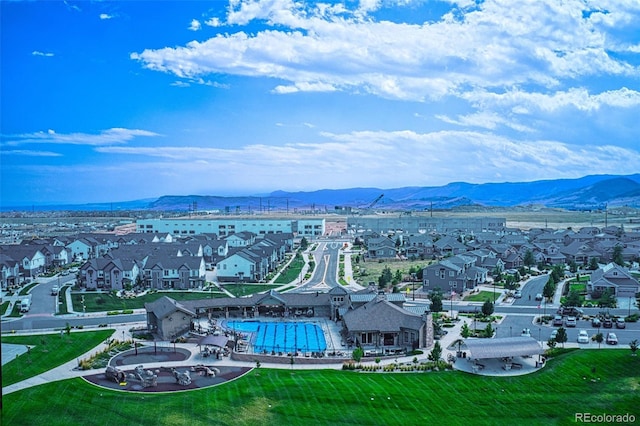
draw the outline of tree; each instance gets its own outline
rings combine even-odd
[[[599,268],[598,259],[595,257],[591,257],[589,260],[589,264],[588,269],[591,270],[596,270]]]
[[[307,239],[305,238],[307,237],[302,237],[300,244],[300,247],[302,250],[306,250],[309,244]]]
[[[493,271],[494,279],[497,283],[498,282],[502,280],[502,269],[498,264],[494,269]]]
[[[485,317],[488,317],[492,315],[494,311],[494,305],[488,298],[484,303],[482,307],[482,312]]]
[[[435,291],[430,296],[431,300],[430,309],[431,312],[440,312],[443,310],[442,297],[441,293],[439,291]]]
[[[471,333],[471,331],[469,327],[466,322],[462,325],[461,330],[461,336],[466,339],[466,338],[470,337]]]
[[[633,339],[629,344],[632,354],[632,356],[636,356],[636,351],[638,350],[639,344],[637,339]]]
[[[428,360],[436,362],[439,361],[441,358],[442,353],[442,349],[440,343],[436,340],[434,347],[428,356]]]
[[[553,280],[551,276],[543,288],[543,296],[548,299],[553,298],[553,297],[555,293],[556,286],[554,281]]]
[[[598,332],[593,338],[593,340],[597,342],[600,348],[601,343],[605,340],[604,339],[603,333]]]
[[[567,343],[568,337],[568,336],[564,327],[560,327],[557,331],[558,331],[556,335],[555,339],[557,343],[561,343],[564,349],[564,345],[566,341]]]
[[[617,301],[616,297],[612,295],[610,289],[606,289],[602,294],[599,301],[599,306],[602,307],[610,308],[614,308],[616,307]]]
[[[485,328],[485,335],[487,338],[491,338],[493,335],[494,331],[492,326],[489,322]]]
[[[353,350],[352,355],[353,360],[357,362],[361,362],[360,361],[364,355],[364,352],[362,348],[360,347],[358,347]]]
[[[614,247],[612,256],[613,262],[620,266],[624,266],[625,262],[624,261],[623,255],[622,253],[623,249],[622,245],[618,244],[617,243]]]
[[[578,271],[578,267],[577,263],[573,260],[571,260],[569,264],[570,272],[575,273]]]
[[[551,276],[554,280],[554,284],[560,282],[564,277],[564,270],[565,268],[564,264],[557,264],[559,265],[554,265],[551,272]]]
[[[576,290],[571,290],[565,300],[564,305],[564,306],[569,307],[578,307],[582,305],[581,300],[579,292]]]
[[[554,338],[550,338],[547,342],[547,344],[550,349],[554,349],[557,344],[556,340]]]
[[[393,284],[397,284],[401,282],[402,280],[402,274],[400,270],[398,269],[397,269],[394,275],[393,280]]]
[[[535,263],[535,258],[533,252],[529,249],[527,249],[524,256],[523,262],[526,267],[530,270],[531,268]]]

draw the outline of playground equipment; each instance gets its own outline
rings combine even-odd
[[[176,368],[171,368],[171,370],[175,378],[177,383],[183,386],[187,386],[187,385],[191,384],[191,378],[188,370],[182,373],[175,369]]]
[[[117,368],[112,366],[107,366],[105,373],[105,377],[109,380],[113,380],[117,383],[121,383],[125,381],[126,376],[124,372]]]
[[[133,373],[129,373],[129,380],[136,380],[140,382],[143,387],[153,387],[157,386],[157,375],[152,372],[153,371],[148,370],[144,370],[143,366],[141,364],[135,368]]]

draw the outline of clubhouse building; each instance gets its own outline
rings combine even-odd
[[[159,340],[172,340],[185,335],[194,330],[196,320],[202,318],[222,322],[227,319],[261,321],[303,321],[330,320],[340,327],[340,347],[349,348],[362,347],[366,355],[397,355],[433,346],[434,340],[432,317],[429,312],[416,313],[403,308],[404,295],[399,293],[380,294],[368,289],[352,293],[341,287],[335,287],[325,293],[280,293],[274,290],[241,298],[221,298],[177,301],[165,296],[154,302],[145,304],[147,315],[147,329]]]

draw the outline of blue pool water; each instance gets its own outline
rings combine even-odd
[[[305,322],[273,322],[251,321],[227,321],[224,326],[229,329],[243,333],[251,334],[250,341],[253,346],[254,353],[267,352],[280,352],[284,353],[299,352],[321,352],[325,351],[327,347],[325,337],[321,328],[316,324]]]

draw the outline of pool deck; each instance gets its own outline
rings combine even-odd
[[[300,318],[296,319],[282,318],[276,319],[269,317],[254,317],[244,321],[257,321],[267,323],[310,323],[318,325],[323,331],[327,347],[325,352],[330,353],[336,353],[340,352],[346,355],[346,352],[350,350],[342,340],[341,333],[341,326],[340,324],[325,318]],[[204,331],[209,329],[209,322],[205,319],[201,319],[200,324]],[[224,319],[216,323],[219,326],[224,326]],[[238,319],[229,319],[229,321],[236,321],[241,322],[244,320]],[[251,345],[248,352],[251,353]]]

